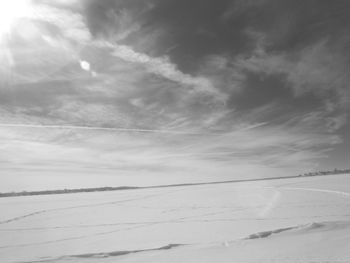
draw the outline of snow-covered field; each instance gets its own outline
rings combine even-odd
[[[308,177],[263,181],[135,190],[43,196],[0,198],[0,262],[187,262],[338,262],[350,262],[350,175],[332,175],[319,177]]]

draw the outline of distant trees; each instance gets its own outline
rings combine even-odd
[[[93,192],[110,191],[123,190],[136,189],[139,187],[134,187],[123,186],[119,187],[109,187],[89,188],[72,189],[54,190],[34,191],[10,192],[6,193],[0,193],[0,198],[3,197],[27,196],[40,195],[62,194],[78,193],[87,192]]]
[[[122,187],[107,187],[89,188],[69,189],[55,190],[33,191],[11,192],[4,193],[0,193],[0,198],[3,197],[30,196],[37,195],[65,194],[77,193],[88,192],[96,192],[109,191],[124,190],[137,189],[141,188],[139,187],[120,186]],[[345,174],[349,173],[350,175],[350,169],[339,169],[335,169],[330,171],[318,171],[301,174],[297,175],[300,177],[307,176],[319,176],[326,175],[341,174]],[[291,177],[297,177],[295,176],[289,176],[289,179]],[[260,180],[266,180],[266,178],[264,179],[257,179]],[[180,184],[176,186],[181,186],[181,184]],[[169,187],[167,186],[162,186],[165,187]],[[245,180],[240,180],[243,181]],[[148,187],[143,187],[146,188]]]
[[[299,174],[300,177],[305,176],[311,176],[324,175],[341,174],[345,174],[350,173],[350,169],[339,169],[335,168],[334,170],[326,171],[319,171],[311,172],[303,174]]]

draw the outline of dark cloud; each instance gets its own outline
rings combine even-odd
[[[96,37],[109,37],[113,38],[113,36],[119,33],[123,33],[123,31],[127,31],[129,27],[135,24],[140,23],[144,24],[145,13],[152,8],[154,0],[149,1],[133,0],[122,0],[118,1],[110,0],[89,0],[84,2],[84,14],[86,18],[87,24],[92,34]]]
[[[233,1],[230,8],[224,15],[226,23],[234,24],[243,19],[243,29],[251,29],[263,33],[266,43],[270,50],[281,50],[283,51],[297,49],[321,40],[328,36],[334,39],[344,36],[349,30],[350,20],[348,14],[350,10],[350,3],[347,1],[329,1],[325,0],[317,1],[306,1],[298,0],[294,1],[284,0],[266,0],[262,1]]]
[[[349,152],[340,144],[348,145],[347,122],[350,98],[349,85],[349,54],[350,5],[348,1],[256,0],[92,0],[83,1],[37,0],[36,15],[16,24],[19,29],[1,44],[0,56],[4,62],[0,66],[0,117],[2,122],[50,124],[125,128],[125,134],[104,130],[93,131],[83,127],[74,132],[55,131],[55,137],[46,132],[47,127],[39,127],[37,132],[13,130],[9,127],[0,127],[0,139],[22,139],[16,144],[10,145],[4,150],[15,160],[19,151],[23,150],[22,160],[28,158],[34,163],[48,163],[53,160],[67,160],[74,155],[69,165],[89,162],[97,167],[119,162],[124,167],[162,167],[161,171],[213,172],[230,174],[239,167],[244,171],[278,167],[297,169],[315,168],[319,159],[326,159],[328,154],[340,155]],[[29,150],[33,141],[37,150],[32,159]],[[171,166],[160,166],[165,160],[173,162]],[[149,134],[137,133],[134,129],[147,130]],[[50,150],[50,156],[46,156],[46,150]],[[181,132],[175,136],[172,132]]]
[[[350,20],[348,16],[350,5],[347,1],[341,1],[331,2],[326,0],[316,1],[261,0],[257,1],[225,0],[216,1],[204,0],[184,1],[186,0],[142,1],[137,0],[125,1],[100,0],[102,1],[90,1],[87,5],[87,19],[90,30],[95,35],[118,35],[118,31],[136,31],[126,37],[123,43],[133,46],[140,51],[157,56],[167,54],[184,72],[196,72],[206,56],[216,54],[224,54],[232,57],[243,54],[248,55],[255,49],[257,44],[263,44],[267,51],[293,52],[326,38],[332,39],[332,44],[344,41],[344,36],[348,35]],[[150,46],[144,42],[144,38],[155,35],[156,41]]]

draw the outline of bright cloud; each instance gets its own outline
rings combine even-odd
[[[1,43],[0,57],[5,61],[0,66],[0,131],[2,172],[7,174],[6,180],[11,186],[11,176],[25,170],[51,174],[63,185],[69,187],[70,180],[76,175],[88,174],[101,184],[119,184],[119,179],[130,184],[208,180],[288,174],[317,168],[321,160],[327,158],[331,150],[345,140],[338,132],[347,125],[348,79],[346,74],[347,62],[337,53],[333,53],[329,40],[318,40],[292,51],[283,50],[270,52],[267,32],[254,31],[250,25],[241,30],[248,38],[246,46],[252,46],[251,50],[242,50],[237,45],[237,53],[222,49],[216,50],[222,40],[219,32],[212,32],[207,27],[201,30],[192,28],[196,21],[189,23],[184,10],[184,21],[189,27],[174,28],[168,17],[159,17],[156,4],[138,6],[122,1],[110,6],[105,3],[90,1],[96,5],[101,5],[97,14],[89,10],[89,5],[79,1],[59,1],[37,1],[31,6],[36,13],[25,21],[27,31],[11,30],[11,37]],[[264,7],[266,0],[255,4],[250,3],[233,6],[217,15],[218,23],[228,23],[251,8]],[[145,36],[157,32],[157,39]],[[197,37],[208,41],[196,42]],[[214,37],[217,45],[210,46]],[[48,176],[47,187],[52,186]]]

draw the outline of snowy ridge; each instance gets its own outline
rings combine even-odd
[[[350,227],[350,221],[339,221],[337,222],[331,221],[327,222],[315,222],[307,224],[300,225],[292,227],[282,228],[268,231],[264,231],[252,234],[245,238],[243,239],[247,240],[252,239],[265,238],[284,232],[296,234],[301,234],[313,231],[326,231],[338,229],[343,229],[349,227]]]
[[[276,229],[268,231],[264,231],[252,234],[245,238],[240,240],[252,240],[272,237],[278,237],[284,234],[297,235],[307,234],[313,232],[317,232],[337,230],[343,229],[350,228],[350,221],[331,221],[327,222],[315,222],[289,227]],[[169,244],[156,248],[152,248],[136,250],[129,250],[119,251],[105,252],[89,253],[73,255],[69,255],[63,256],[56,258],[50,258],[41,260],[31,261],[23,261],[20,263],[45,263],[65,261],[69,261],[82,260],[86,259],[95,260],[106,258],[116,257],[139,253],[146,252],[169,250],[174,248],[187,246],[189,245],[183,244]],[[196,247],[196,245],[192,243],[191,247]],[[205,248],[205,246],[200,245],[201,248]],[[213,247],[213,245],[208,245],[208,247]],[[239,240],[229,242],[232,243]]]
[[[176,247],[183,246],[185,246],[182,244],[168,244],[168,245],[156,248],[137,250],[115,251],[110,252],[90,253],[74,255],[60,256],[62,257],[33,261],[23,261],[20,263],[45,263],[62,261],[66,261],[77,259],[97,259],[121,256],[143,252],[158,251],[165,250],[169,250]]]

